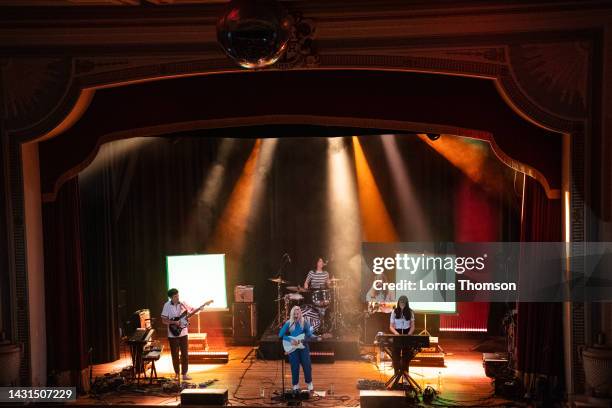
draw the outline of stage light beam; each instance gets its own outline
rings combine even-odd
[[[425,134],[417,134],[418,137],[446,159],[453,165],[461,171],[473,182],[481,186],[485,191],[499,193],[505,184],[503,174],[499,167],[493,161],[494,159],[489,157],[490,147],[484,142],[464,137],[442,134],[439,139],[433,141]]]
[[[416,197],[408,169],[401,155],[397,144],[396,135],[382,135],[381,138],[389,169],[396,195],[399,202],[401,222],[404,237],[409,236],[411,241],[418,241],[427,242],[431,241],[431,233],[426,223],[426,218],[421,206]]]
[[[197,206],[193,208],[186,223],[186,230],[183,236],[183,240],[187,243],[198,242],[200,239],[196,234],[200,233],[205,237],[209,236],[213,223],[212,215],[217,208],[219,196],[224,182],[229,159],[235,145],[235,139],[221,139],[214,163],[207,169],[207,173],[201,188],[197,194]]]
[[[247,235],[260,208],[268,174],[273,158],[278,139],[257,139],[253,148],[243,168],[241,175],[236,183],[215,230],[212,241],[211,248],[218,252],[227,253],[230,258],[239,260],[243,253]]]
[[[359,202],[364,241],[377,242],[398,242],[398,236],[385,205],[383,199],[357,136],[352,137],[353,142],[357,181]]]
[[[332,266],[335,270],[330,271],[336,276],[344,280],[342,303],[351,304],[357,300],[360,289],[360,283],[361,261],[360,257],[361,247],[361,229],[356,185],[354,173],[348,150],[347,139],[343,138],[328,138],[328,169],[327,174],[328,180],[327,187],[328,211],[329,223],[326,233],[328,245],[333,262]]]

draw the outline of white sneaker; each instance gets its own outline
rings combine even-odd
[[[308,383],[307,384],[307,388],[309,392],[310,392],[314,391],[314,387],[312,382]]]
[[[184,374],[182,376],[182,380],[190,380],[193,378],[189,376],[190,375]]]
[[[295,391],[299,391],[300,390],[299,385],[293,385],[292,389]]]

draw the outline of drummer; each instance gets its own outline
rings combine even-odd
[[[304,283],[304,289],[312,289],[314,290],[328,288],[330,284],[329,272],[322,270],[325,265],[323,258],[319,257],[316,264],[316,269],[309,271]]]

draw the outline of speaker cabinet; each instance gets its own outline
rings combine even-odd
[[[237,344],[252,344],[257,335],[257,322],[256,303],[234,303],[233,308],[233,324],[232,322],[234,342]]]
[[[404,391],[390,391],[368,390],[360,390],[360,404],[361,408],[382,408],[403,407],[407,406],[406,401],[406,396]]]
[[[201,388],[199,389],[184,389],[181,393],[181,406],[200,406],[207,405],[222,406],[227,404],[228,400],[228,389]]]

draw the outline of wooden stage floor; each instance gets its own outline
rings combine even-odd
[[[441,344],[445,351],[445,367],[411,367],[410,374],[423,388],[430,385],[441,392],[436,402],[437,406],[499,406],[505,401],[494,397],[491,379],[486,378],[482,364],[482,353],[469,350],[479,341],[472,339],[441,339]],[[257,360],[249,358],[241,362],[252,347],[236,347],[230,346],[224,349],[229,351],[230,361],[226,364],[190,364],[189,373],[193,380],[188,382],[196,385],[211,380],[216,380],[210,387],[228,389],[230,405],[255,406],[279,406],[271,398],[281,387],[281,360]],[[379,366],[364,358],[356,361],[337,361],[332,364],[313,364],[313,381],[317,392],[326,395],[302,402],[304,406],[359,406],[358,380],[365,379],[385,382],[393,372],[390,361]],[[125,391],[108,393],[99,398],[87,396],[78,399],[77,404],[109,404],[171,406],[180,404],[178,394],[164,393],[159,385],[148,386],[148,380],[137,387],[125,387]],[[130,363],[128,355],[116,362],[94,366],[93,377],[119,371]],[[158,377],[174,377],[170,354],[165,351],[157,365]],[[286,388],[290,388],[291,377],[289,365],[285,363],[285,376]],[[361,353],[374,352],[373,347],[363,347]],[[220,346],[212,346],[210,351],[221,350]],[[301,371],[300,386],[305,388]]]

